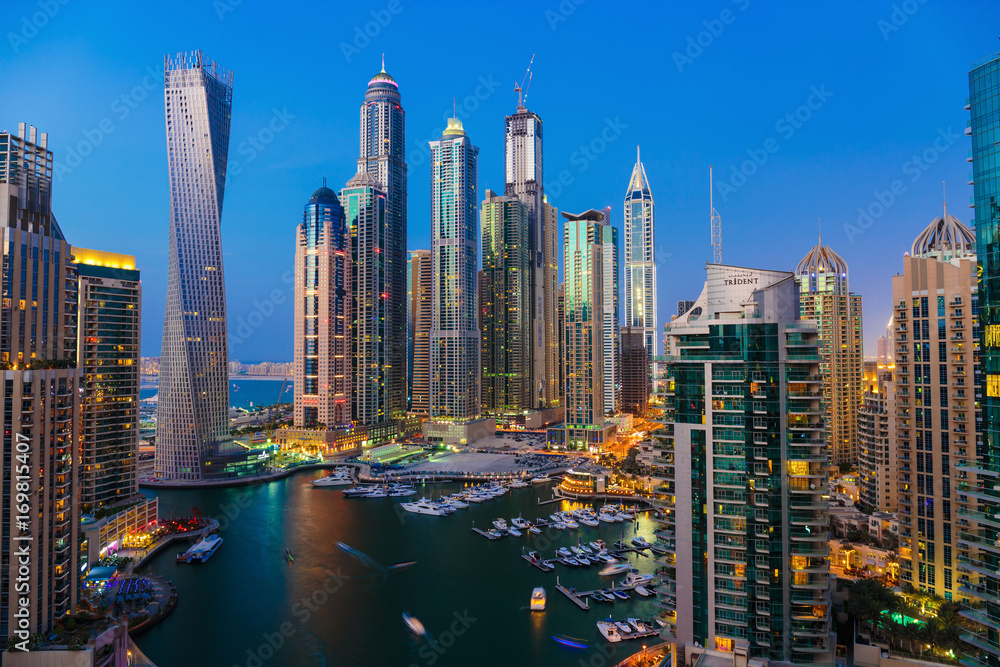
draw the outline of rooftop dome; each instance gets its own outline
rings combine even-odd
[[[917,236],[912,245],[911,252],[912,256],[930,256],[938,254],[944,259],[948,259],[976,254],[976,242],[975,233],[956,218],[948,214],[945,207],[942,216],[936,218]]]
[[[324,185],[318,189],[312,194],[311,199],[337,199],[336,193],[332,190]]]
[[[819,243],[810,250],[798,264],[795,270],[796,274],[801,275],[817,273],[829,273],[846,274],[848,270],[846,263],[840,255],[828,247],[823,245],[820,237]]]
[[[455,118],[447,118],[447,126],[443,133],[443,137],[460,136],[466,136],[461,119]]]
[[[381,71],[373,76],[369,83],[369,86],[380,83],[386,83],[398,88],[398,85],[394,78],[386,72],[384,62],[384,54],[383,54]]]

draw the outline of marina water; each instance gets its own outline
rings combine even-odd
[[[607,587],[625,576],[600,577],[598,564],[586,568],[561,566],[547,574],[522,561],[520,553],[537,549],[548,559],[557,548],[602,538],[608,545],[640,535],[653,542],[654,522],[644,515],[635,523],[602,524],[490,541],[470,530],[473,524],[487,530],[496,517],[536,519],[578,505],[566,501],[537,506],[538,501],[552,498],[551,483],[517,490],[445,517],[409,514],[398,508],[399,501],[454,492],[462,485],[419,485],[416,498],[349,499],[337,488],[314,488],[308,483],[323,473],[303,471],[283,480],[254,486],[220,489],[157,491],[162,516],[190,514],[193,507],[222,520],[223,545],[207,564],[177,564],[174,557],[187,546],[177,542],[148,563],[148,569],[175,582],[180,596],[177,608],[165,621],[137,638],[137,644],[158,666],[203,665],[261,667],[385,665],[396,666],[506,666],[515,661],[536,665],[612,665],[646,645],[658,643],[657,637],[608,644],[598,632],[596,622],[608,617],[652,619],[659,610],[652,600],[633,593],[628,601],[590,604],[590,612],[579,609],[555,589],[557,575],[564,586],[585,590]],[[412,567],[383,573],[337,547],[338,540],[358,550],[383,567],[406,561],[417,561]],[[544,585],[549,601],[544,612],[528,610],[532,588]],[[401,618],[404,611],[419,619],[427,630],[426,638],[416,639]],[[553,641],[552,634],[585,640],[591,648],[574,650]],[[653,557],[628,556],[642,574],[655,572]],[[293,564],[285,559],[286,546],[295,555]]]

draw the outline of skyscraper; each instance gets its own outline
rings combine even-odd
[[[487,189],[480,211],[482,234],[482,269],[480,300],[482,339],[482,401],[484,410],[499,417],[505,412],[522,411],[532,408],[531,357],[530,280],[533,268],[529,248],[528,206],[515,196],[499,196]]]
[[[647,177],[639,156],[639,150],[637,146],[637,161],[633,169],[624,201],[625,259],[625,293],[626,327],[641,328],[650,361],[656,353],[656,286],[654,203]]]
[[[4,561],[0,576],[0,635],[25,643],[31,633],[49,631],[58,617],[75,610],[78,592],[78,482],[76,460],[80,422],[80,373],[77,367],[77,277],[71,250],[52,212],[52,154],[47,147],[47,135],[21,123],[16,134],[0,133],[0,219],[2,226],[2,300],[0,304],[0,363],[4,369],[2,418],[5,426],[1,461],[4,483],[0,499],[0,534]]]
[[[81,417],[82,423],[79,476],[81,512],[88,513],[134,499],[138,493],[137,473],[139,416],[139,365],[142,289],[134,256],[72,247],[73,261],[79,278],[78,335],[78,367],[81,372]]]
[[[409,398],[408,410],[413,413],[425,416],[429,415],[430,407],[430,380],[429,375],[430,357],[429,338],[432,318],[431,277],[431,254],[428,249],[410,250],[408,277],[408,315],[410,344],[408,344],[409,360],[408,366]]]
[[[969,75],[970,96],[965,106],[971,117],[965,133],[971,136],[971,153],[979,282],[979,319],[981,338],[974,335],[971,342],[980,342],[980,377],[975,387],[975,399],[981,401],[982,426],[975,443],[978,463],[969,473],[982,480],[985,489],[974,491],[979,507],[959,512],[958,521],[971,524],[959,536],[959,545],[968,548],[967,564],[959,577],[962,581],[961,593],[976,598],[979,609],[969,609],[970,620],[981,624],[978,630],[964,637],[970,644],[969,655],[981,665],[1000,667],[1000,555],[995,546],[1000,538],[1000,507],[995,488],[1000,470],[1000,258],[997,251],[1000,238],[1000,178],[996,166],[1000,151],[1000,127],[997,123],[997,110],[1000,106],[1000,54],[995,54],[974,63]]]
[[[547,429],[547,439],[549,447],[570,450],[598,451],[613,441],[615,426],[606,420],[607,341],[616,339],[607,330],[609,320],[606,312],[611,302],[605,291],[609,283],[605,275],[608,266],[606,246],[612,235],[608,234],[607,210],[591,210],[579,214],[561,213],[566,220],[564,228],[564,327],[562,352],[565,360],[565,420],[563,425]],[[618,329],[617,321],[613,321],[614,329]]]
[[[344,211],[336,193],[325,185],[314,192],[304,208],[303,221],[296,229],[294,328],[294,425],[298,428],[320,428],[333,429],[350,424],[352,413],[352,259],[351,234],[346,225]]]
[[[610,222],[610,206],[600,212],[603,216],[600,226],[603,268],[602,272],[603,286],[602,290],[603,310],[604,393],[605,399],[604,409],[607,414],[618,414],[621,409],[621,364],[619,263],[620,259],[618,230]]]
[[[532,408],[548,407],[556,402],[558,391],[555,385],[557,350],[553,344],[555,337],[555,291],[558,281],[557,217],[554,209],[547,211],[543,187],[542,121],[538,115],[525,108],[520,97],[516,113],[505,117],[505,195],[518,197],[527,207],[529,252],[532,269],[529,279],[531,297],[530,301],[531,343]]]
[[[352,180],[347,189],[367,186],[385,193],[385,220],[370,219],[366,234],[356,238],[357,266],[360,281],[355,290],[368,290],[359,297],[356,334],[360,340],[359,350],[372,352],[376,345],[383,349],[378,369],[369,367],[384,387],[382,396],[368,396],[360,405],[356,415],[359,420],[390,420],[403,418],[406,408],[406,293],[407,181],[405,155],[405,116],[397,83],[385,70],[383,58],[382,70],[370,79],[360,111],[360,151],[357,170],[372,177],[375,182]],[[350,205],[344,201],[349,226],[354,227]],[[372,292],[380,284],[380,291]]]
[[[622,412],[631,414],[636,417],[645,417],[649,401],[651,378],[646,333],[642,328],[623,327],[621,331]]]
[[[883,363],[866,361],[864,373],[864,396],[858,419],[859,458],[858,467],[859,495],[859,506],[868,512],[875,511],[898,512],[899,504],[897,467],[899,463],[896,436],[894,368]],[[910,394],[908,386],[905,393]]]
[[[970,572],[962,543],[968,521],[960,515],[978,510],[974,487],[970,488],[968,470],[975,466],[977,404],[974,396],[978,371],[978,290],[976,280],[975,236],[972,231],[945,210],[914,240],[910,256],[903,257],[903,273],[892,276],[892,293],[897,335],[894,404],[896,470],[897,476],[896,501],[899,513],[899,581],[955,601],[961,596],[960,583]]]
[[[157,440],[154,474],[163,479],[199,480],[211,472],[204,463],[229,436],[228,351],[225,288],[220,227],[224,195],[229,141],[233,73],[198,51],[165,57],[165,98],[170,207],[167,293],[158,389]]]
[[[432,317],[430,336],[430,420],[423,428],[428,441],[449,444],[468,444],[494,432],[496,423],[491,419],[481,419],[480,350],[481,333],[478,324],[478,227],[477,166],[479,149],[472,144],[459,119],[451,118],[442,136],[431,144]]]
[[[848,266],[838,254],[823,244],[821,239],[800,262],[795,269],[801,290],[800,301],[803,319],[816,320],[819,329],[822,356],[821,371],[824,378],[824,391],[826,398],[826,433],[831,462],[855,464],[858,458],[857,418],[862,402],[862,370],[863,354],[862,303],[861,296],[850,292]]]
[[[386,257],[399,241],[389,219],[389,210],[386,192],[370,173],[358,172],[340,192],[340,201],[344,210],[351,239],[352,263],[352,345],[353,403],[352,420],[359,425],[378,425],[403,416],[398,412],[394,382],[404,377],[405,358],[396,359],[393,341],[397,336],[394,320],[394,299],[402,299],[405,316],[405,265],[402,291],[393,272],[396,266]]]
[[[663,513],[656,534],[667,553],[658,560],[665,582],[659,589],[663,637],[683,648],[686,665],[697,646],[796,665],[833,662],[836,640],[831,631],[831,597],[828,554],[827,475],[819,374],[819,342],[814,322],[800,320],[798,289],[792,273],[710,264],[704,289],[692,309],[668,324],[671,355],[653,386],[663,404],[663,426],[653,431],[655,476],[661,480],[653,500]]]

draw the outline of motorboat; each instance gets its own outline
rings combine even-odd
[[[579,547],[582,551],[588,555],[591,555],[593,552],[591,548],[587,545],[581,543],[580,542]]]
[[[649,574],[641,574],[634,570],[631,570],[626,576],[622,583],[623,586],[636,586],[645,584],[651,581],[655,578],[655,575]]]
[[[574,559],[567,557],[562,558],[558,561],[562,563],[565,565],[570,565],[575,566],[579,564]]]
[[[591,554],[590,554],[586,556],[592,563],[596,564],[600,564],[604,562],[599,556]]]
[[[416,490],[411,487],[409,488],[404,487],[402,488],[389,489],[388,496],[391,497],[408,497],[416,494]]]
[[[528,531],[533,534],[541,534],[542,530],[536,527],[537,526],[531,525],[529,524]]]
[[[582,548],[575,546],[571,546],[570,549],[576,557],[584,554]]]
[[[611,593],[618,598],[622,600],[629,600],[629,595],[623,591],[618,589],[612,589]]]
[[[554,528],[557,529],[562,530],[566,528],[566,525],[562,522],[560,521],[557,521],[549,523],[549,526]]]
[[[549,521],[555,523],[563,523],[562,517],[560,513],[555,513],[548,516],[549,520]]]
[[[604,547],[599,544],[595,541],[590,541],[589,545],[594,551],[598,553],[604,549]]]
[[[348,489],[341,490],[343,494],[348,497],[355,497],[366,496],[378,487],[377,485],[364,485],[360,486],[356,486]]]
[[[614,596],[608,596],[604,593],[600,591],[596,591],[591,594],[591,598],[599,602],[614,602]]]
[[[580,524],[581,524],[593,527],[599,526],[599,521],[586,516],[577,518]]]
[[[503,533],[495,529],[489,529],[487,532],[487,536],[489,536],[493,539],[495,539],[503,536]]]
[[[563,557],[567,557],[567,558],[572,556],[572,552],[568,548],[564,547],[561,547],[555,551],[557,554]]]
[[[546,593],[544,587],[538,587],[533,589],[530,601],[530,609],[533,611],[544,611],[546,604]]]
[[[642,585],[637,585],[633,590],[640,595],[644,597],[648,597],[652,595],[652,593]]]
[[[571,529],[575,529],[579,528],[579,524],[568,516],[563,518],[562,522],[567,528]]]
[[[611,564],[618,563],[617,559],[612,556],[605,551],[603,551],[598,555],[605,563]]]
[[[285,555],[286,559],[288,562],[290,564],[294,562],[294,557],[292,553],[288,547],[286,547]]]
[[[529,525],[527,521],[522,518],[519,516],[512,519],[511,524],[514,528],[521,529],[528,529]]]
[[[530,485],[522,480],[514,480],[509,483],[509,488],[525,488]]]
[[[607,622],[599,621],[597,624],[598,629],[607,641],[614,643],[622,641],[622,637],[616,625],[612,622]]]
[[[217,551],[224,539],[215,534],[205,537],[183,553],[178,555],[177,561],[189,563],[199,562],[204,563]]]
[[[508,525],[505,519],[501,518],[496,518],[492,523],[495,528],[501,531],[505,531],[508,529]]]
[[[642,548],[647,548],[651,546],[651,545],[644,537],[640,536],[636,536],[631,539],[631,543],[637,547]]]
[[[354,482],[349,472],[342,472],[338,471],[310,482],[314,487],[338,486],[348,486],[353,484]]]
[[[555,480],[546,476],[540,476],[532,479],[531,482],[533,484],[541,484],[551,482]]]
[[[615,625],[619,630],[624,638],[632,634],[634,631],[632,627],[630,627],[628,623],[620,621],[616,621]]]
[[[444,501],[447,504],[457,509],[464,509],[469,507],[469,504],[456,497],[451,497]]]
[[[415,635],[422,636],[426,634],[426,631],[422,623],[416,618],[403,611],[402,617],[405,623],[408,627]]]
[[[616,520],[614,516],[607,512],[602,511],[599,515],[599,521],[604,522],[610,523],[614,523]]]
[[[625,571],[632,567],[627,563],[619,562],[612,560],[612,562],[606,564],[599,573],[603,576],[613,576]]]
[[[401,507],[408,512],[419,514],[424,514],[438,516],[445,516],[448,512],[442,507],[434,503],[422,501],[407,503],[400,503]]]
[[[648,624],[644,621],[640,619],[636,618],[628,618],[627,622],[635,631],[640,633],[649,631],[651,629]]]
[[[524,534],[522,532],[515,528],[512,527],[507,529],[508,533],[509,534],[516,537],[520,537]]]
[[[360,495],[359,497],[366,498],[383,498],[388,496],[387,490],[382,487],[377,487],[370,490],[368,493]]]

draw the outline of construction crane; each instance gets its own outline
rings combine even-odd
[[[532,73],[531,72],[531,68],[535,55],[533,54],[530,61],[524,78],[520,84],[515,81],[514,91],[518,94],[518,110],[525,109],[528,88],[530,87]]]
[[[713,264],[722,264],[722,246],[721,237],[722,233],[721,224],[721,217],[714,207],[713,190],[713,169],[710,164],[710,214],[711,236],[711,243],[713,250]]]
[[[283,378],[283,382],[279,391],[279,395],[276,403],[270,411],[270,418],[268,423],[265,428],[268,430],[273,431],[275,426],[276,418],[278,411],[278,404],[282,403],[282,401],[286,386],[288,382],[288,377]]]

